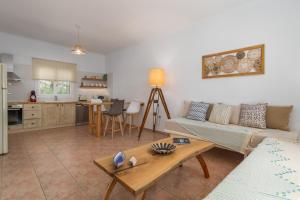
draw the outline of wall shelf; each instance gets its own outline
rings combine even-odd
[[[94,86],[80,86],[80,88],[87,89],[104,89],[108,87]]]
[[[90,78],[82,78],[82,80],[91,81],[107,81],[103,79]]]

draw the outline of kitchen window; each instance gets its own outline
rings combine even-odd
[[[53,96],[71,97],[73,94],[73,89],[76,81],[77,73],[76,64],[62,62],[42,59],[36,58],[32,58],[32,76],[35,81],[36,79],[36,88],[38,92],[38,95],[43,96],[46,98]]]
[[[39,80],[38,83],[39,94],[42,95],[70,95],[71,93],[71,83],[68,81],[59,81],[43,80]]]

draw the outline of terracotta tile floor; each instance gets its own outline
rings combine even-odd
[[[131,136],[127,134],[123,137],[118,135],[112,140],[110,135],[100,138],[96,138],[90,135],[86,126],[80,127],[72,127],[55,129],[33,132],[14,134],[9,134],[9,154],[0,157],[0,178],[1,186],[0,188],[1,200],[90,200],[102,199],[106,186],[112,179],[93,164],[93,160],[108,155],[112,154],[118,151],[130,148],[165,137],[164,135],[157,133],[154,135],[149,131],[144,131],[142,139],[139,144],[136,133]],[[203,198],[242,160],[242,156],[236,153],[219,149],[214,149],[204,154],[211,176],[209,179],[205,179],[197,159],[192,159],[186,162],[182,168],[175,169],[166,176],[148,191],[146,198],[148,200],[155,200],[159,199],[168,200],[198,200]],[[117,185],[114,189],[111,200],[128,200],[133,199],[132,195],[124,189],[121,185]]]

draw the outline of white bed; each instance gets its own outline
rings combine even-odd
[[[237,167],[204,199],[207,200],[268,200],[285,199],[300,200],[300,159],[299,155],[300,149],[300,144],[281,141],[277,139],[267,138]]]

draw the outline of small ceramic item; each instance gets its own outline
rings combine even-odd
[[[136,166],[137,162],[137,160],[133,155],[129,160],[130,167],[131,165],[132,167]]]
[[[176,147],[174,144],[168,143],[154,143],[156,144],[152,144],[152,149],[155,153],[162,154],[169,154],[175,151]]]
[[[124,164],[125,160],[125,154],[122,152],[118,152],[113,158],[113,162],[116,168],[118,168],[122,166]]]

